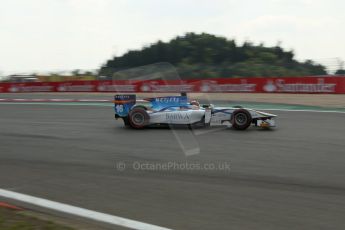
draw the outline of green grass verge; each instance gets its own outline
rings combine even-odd
[[[68,227],[53,223],[54,222],[39,219],[39,218],[34,217],[25,215],[19,211],[15,211],[6,209],[4,208],[0,208],[0,229],[3,230],[73,230],[73,228]]]

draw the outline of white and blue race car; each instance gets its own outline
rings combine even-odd
[[[213,104],[201,105],[196,101],[189,102],[187,96],[166,96],[162,97],[148,98],[136,101],[136,95],[115,95],[114,101],[115,119],[123,119],[125,125],[137,129],[142,129],[149,126],[162,125],[186,125],[190,127],[206,127],[224,125],[231,126],[235,129],[240,130],[245,130],[251,125],[266,128],[274,127],[276,115],[251,109],[243,108],[238,106],[232,107],[215,107]]]

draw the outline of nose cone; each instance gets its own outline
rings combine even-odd
[[[253,109],[254,115],[254,116],[263,117],[277,117],[277,115],[265,112],[254,110]]]
[[[259,113],[265,116],[274,117],[278,116],[277,115],[265,112],[257,111]]]

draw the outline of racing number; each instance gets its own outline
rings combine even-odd
[[[116,110],[118,113],[122,113],[124,109],[123,110],[123,105],[116,105]]]

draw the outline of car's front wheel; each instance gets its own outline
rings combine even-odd
[[[251,124],[252,123],[252,119],[251,115],[247,110],[243,109],[237,109],[239,110],[235,110],[232,115],[231,122],[233,127],[238,130],[244,130],[248,128]]]

